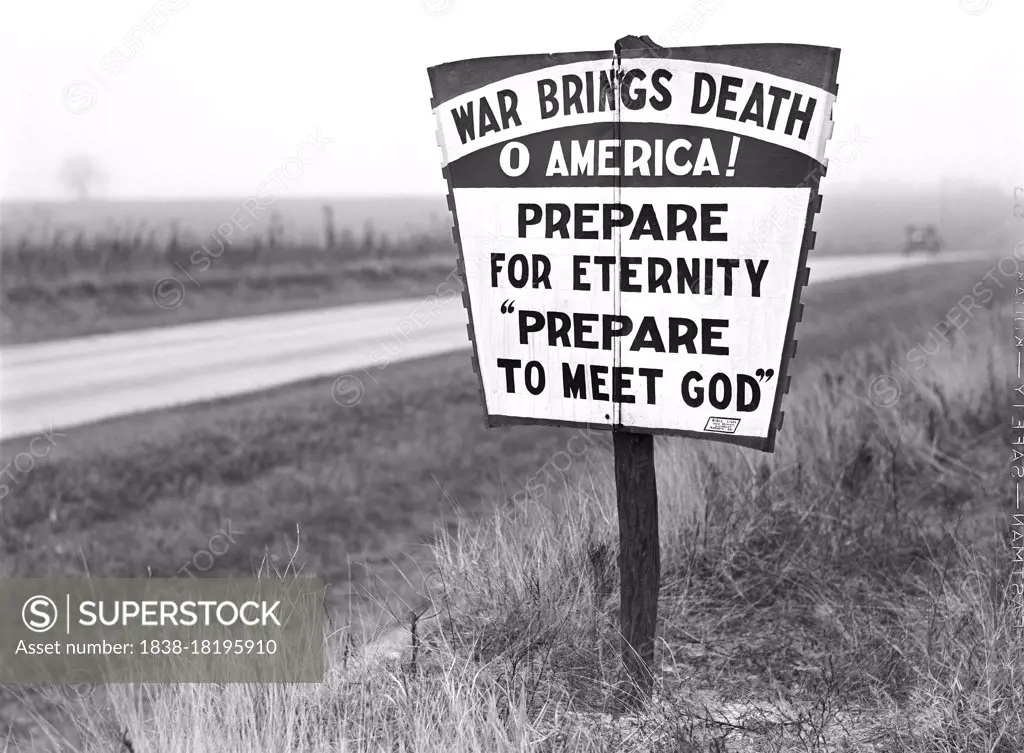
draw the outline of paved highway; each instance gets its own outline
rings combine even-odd
[[[369,379],[361,370],[385,357],[394,362],[469,348],[461,297],[454,297],[430,310],[417,298],[374,304],[251,317],[7,347],[0,350],[0,440],[29,435],[52,428],[60,430],[123,415],[237,395],[317,377],[353,373]],[[935,258],[920,256],[825,257],[812,259],[810,284],[881,273],[925,263],[946,263],[984,257],[984,252],[947,252]]]

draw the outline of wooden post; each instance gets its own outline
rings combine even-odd
[[[619,531],[620,610],[619,616],[622,659],[626,672],[625,682],[620,686],[620,699],[627,709],[635,709],[652,698],[654,675],[654,644],[660,583],[660,550],[657,494],[653,435],[649,433],[633,433],[613,428],[614,459]],[[620,69],[620,55],[623,49],[663,49],[648,37],[630,35],[615,42],[616,68]],[[616,139],[622,140],[621,113],[617,113],[614,128]],[[617,185],[617,195],[621,197],[621,185]]]
[[[613,434],[615,476],[619,527],[620,623],[622,658],[628,676],[621,688],[627,706],[633,708],[651,699],[653,690],[654,643],[660,581],[660,553],[657,492],[654,458],[654,439],[652,434],[635,433],[614,429]]]

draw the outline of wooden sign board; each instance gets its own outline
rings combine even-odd
[[[751,44],[480,58],[429,68],[443,164],[466,288],[464,298],[489,426],[523,423],[583,426],[704,438],[772,452],[781,422],[801,289],[807,280],[806,257],[813,244],[812,220],[819,207],[818,182],[825,169],[825,143],[831,135],[839,51],[832,48],[784,44]]]

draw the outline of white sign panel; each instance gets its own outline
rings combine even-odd
[[[804,276],[826,139],[830,136],[838,50],[791,45],[738,46],[494,58],[448,64],[430,69],[440,145],[467,288],[465,297],[484,403],[490,424],[539,423],[613,428],[707,438],[773,451]]]

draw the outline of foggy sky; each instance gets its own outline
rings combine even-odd
[[[334,140],[288,191],[291,196],[354,194],[441,194],[443,190],[426,67],[447,61],[494,55],[608,49],[621,35],[646,34],[665,46],[759,42],[791,42],[841,47],[839,89],[830,154],[843,142],[859,142],[858,156],[827,177],[823,186],[851,187],[864,181],[930,183],[967,178],[1005,186],[1024,185],[1024,64],[1014,40],[1024,26],[1024,4],[1016,0],[832,0],[705,0],[701,2],[579,2],[575,0],[383,0],[363,2],[304,0],[265,4],[230,0],[102,0],[98,3],[37,0],[5,4],[0,20],[3,120],[0,130],[0,151],[3,198],[59,198],[66,195],[54,176],[65,156],[91,154],[109,176],[101,195],[113,198],[247,196],[317,131]]]

